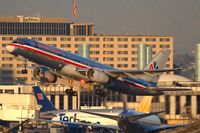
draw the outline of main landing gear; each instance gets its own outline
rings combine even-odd
[[[68,96],[77,96],[77,94],[78,96],[77,91],[73,91],[73,88],[69,88],[71,89],[66,89],[65,92]]]
[[[69,89],[66,89],[65,92],[68,96],[77,96],[78,95],[77,91],[74,91],[73,88],[73,84],[74,86],[73,81],[71,78],[68,78]]]

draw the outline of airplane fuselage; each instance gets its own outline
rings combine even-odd
[[[30,61],[40,65],[48,67],[48,68],[56,70],[56,72],[63,74],[63,75],[72,77],[77,80],[89,80],[87,76],[76,70],[80,69],[84,69],[95,68],[103,70],[116,70],[116,69],[110,66],[105,65],[89,59],[88,58],[84,58],[80,56],[49,45],[38,42],[33,40],[27,39],[17,39],[7,46],[7,51],[16,56],[21,56]],[[111,77],[109,77],[109,81],[103,84],[105,88],[122,93],[133,95],[160,95],[164,93],[160,92],[154,91],[153,90],[149,90],[145,85],[149,84],[149,83],[143,80],[142,81],[137,79],[127,78],[120,79]]]

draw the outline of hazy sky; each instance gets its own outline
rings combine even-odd
[[[174,36],[174,46],[176,53],[191,53],[191,51],[195,49],[195,44],[200,43],[200,0],[77,0],[77,11],[78,15],[77,20],[79,22],[90,22],[95,24],[95,33],[109,33],[122,34],[126,33],[136,35],[138,34],[143,35],[167,35]],[[72,20],[72,0],[0,0],[0,16],[12,16],[19,15],[34,16],[38,15],[43,16],[53,16],[66,17],[70,23]]]

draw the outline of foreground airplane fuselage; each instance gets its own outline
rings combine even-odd
[[[23,38],[21,39],[17,39],[15,40],[6,47],[8,52],[9,52],[15,56],[16,56],[21,58],[22,57],[40,65],[45,66],[56,71],[57,72],[65,76],[70,76],[79,81],[83,79],[89,81],[90,79],[87,75],[85,70],[89,70],[87,73],[101,83],[105,88],[122,93],[133,95],[159,95],[163,94],[163,92],[153,91],[154,90],[149,90],[148,87],[156,87],[156,83],[154,82],[148,82],[144,80],[137,77],[135,78],[125,77],[121,79],[116,78],[109,76],[105,73],[100,70],[116,70],[116,69],[110,66],[105,65],[94,61],[80,56],[49,45],[29,39]],[[94,71],[90,71],[90,67],[91,68],[95,68],[95,69],[98,74],[99,75],[94,75]]]

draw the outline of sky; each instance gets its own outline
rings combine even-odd
[[[150,35],[173,36],[174,38],[174,46],[175,54],[187,53],[192,54],[192,51],[195,50],[195,45],[200,42],[200,0],[77,0],[77,17],[76,22],[85,22],[94,23],[95,27],[95,33],[104,34],[102,33],[115,34],[145,35]],[[66,17],[69,22],[73,22],[72,11],[72,0],[0,0],[0,16],[15,16],[17,15],[34,16]]]

